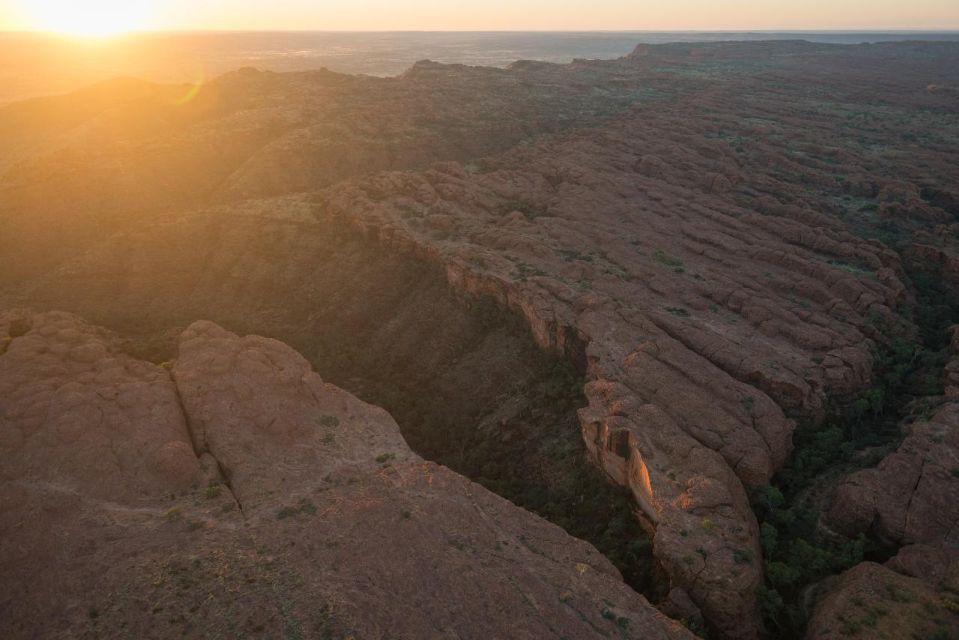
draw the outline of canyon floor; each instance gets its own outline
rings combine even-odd
[[[198,88],[119,80],[0,108],[0,448],[0,632],[4,637],[655,638],[959,638],[959,134],[959,44],[906,42],[851,46],[787,41],[640,46],[624,59],[561,64],[521,61],[502,69],[420,62],[396,78],[238,70]]]

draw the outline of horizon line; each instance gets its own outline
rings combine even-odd
[[[879,34],[890,33],[959,33],[959,25],[954,27],[940,28],[896,27],[867,27],[845,28],[834,27],[818,28],[734,28],[712,29],[522,29],[226,29],[206,28],[184,29],[137,29],[115,33],[105,37],[121,37],[129,35],[164,34],[231,33],[408,33],[549,33],[563,34],[596,33],[621,34],[682,33],[686,34],[707,33],[727,33],[731,34],[744,33],[801,33],[812,34],[875,33]],[[0,29],[0,35],[16,34],[29,35],[48,35],[68,37],[77,37],[70,34],[53,30],[31,29]]]

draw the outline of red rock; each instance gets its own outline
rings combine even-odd
[[[580,424],[593,461],[633,493],[673,587],[683,588],[720,636],[752,638],[761,634],[756,597],[761,579],[755,521],[745,498],[747,487],[764,483],[790,456],[793,415],[820,421],[829,402],[850,397],[870,384],[877,320],[898,336],[914,332],[896,313],[910,299],[897,253],[875,241],[864,241],[849,230],[861,224],[872,230],[884,215],[927,230],[952,219],[955,153],[947,144],[905,145],[904,134],[929,136],[925,118],[873,119],[877,103],[905,114],[947,112],[955,107],[952,93],[917,90],[934,81],[947,87],[959,66],[959,49],[947,44],[849,48],[792,42],[644,46],[620,62],[521,63],[504,70],[421,63],[398,79],[353,78],[332,74],[232,74],[210,83],[196,104],[172,110],[163,87],[116,85],[107,92],[53,99],[50,116],[14,106],[0,111],[0,163],[6,233],[0,236],[0,298],[91,312],[117,323],[173,325],[200,317],[233,316],[272,336],[298,336],[313,329],[312,311],[338,302],[318,298],[317,248],[343,227],[378,242],[384,254],[406,253],[444,274],[456,291],[490,298],[521,316],[541,346],[568,355],[590,378]],[[266,476],[265,484],[237,488],[253,510],[265,509],[271,492],[302,474],[302,464],[276,467],[241,454],[268,435],[265,451],[303,436],[300,424],[262,425],[238,436],[227,412],[206,407],[200,432],[223,448],[225,468],[241,477]],[[869,482],[852,528],[880,509],[886,538],[939,538],[943,524],[935,518],[919,527],[901,523],[898,499],[878,506]],[[928,477],[917,457],[938,432],[919,427],[920,442],[889,464],[921,479]],[[249,370],[227,394],[244,409],[258,363],[236,356]],[[917,230],[914,245],[943,247],[943,254],[919,256],[941,262],[954,252],[945,233],[927,237]],[[950,513],[935,491],[921,490],[917,510]],[[105,354],[95,345],[77,350],[75,366],[95,365]],[[333,465],[310,438],[306,454]],[[867,115],[868,127],[849,120],[848,109]],[[744,71],[742,61],[761,61],[763,72]],[[332,186],[318,195],[288,195]],[[80,125],[58,113],[81,114]]]
[[[63,313],[3,312],[0,327],[8,336],[10,326],[27,321],[30,329],[14,338],[0,357],[1,454],[6,461],[0,477],[0,601],[5,603],[0,629],[2,637],[146,636],[204,638],[220,632],[339,637],[429,637],[435,635],[535,638],[556,634],[572,637],[693,638],[681,625],[664,617],[624,584],[611,564],[592,547],[443,467],[424,461],[409,450],[389,414],[321,381],[300,355],[278,341],[252,336],[240,338],[208,322],[198,322],[183,333],[173,381],[166,370],[119,353],[117,337]],[[206,472],[219,484],[205,485],[203,463],[220,467]]]
[[[824,640],[844,638],[873,638],[948,637],[959,625],[956,590],[959,585],[959,566],[955,552],[948,560],[949,564],[934,574],[915,576],[902,569],[917,566],[915,557],[927,554],[929,549],[907,548],[885,566],[870,562],[864,562],[836,577],[829,579],[818,587],[814,612],[809,621],[806,637],[812,640]],[[913,556],[909,559],[900,558],[905,555]]]
[[[959,491],[959,406],[954,388],[948,386],[949,376],[959,362],[958,354],[946,365],[947,397],[929,419],[908,425],[906,436],[896,451],[885,457],[877,467],[856,472],[845,478],[838,487],[831,507],[825,515],[826,525],[848,536],[869,532],[888,544],[899,546],[915,544],[950,546],[959,542],[959,534],[954,527],[959,518],[959,503],[954,499]]]

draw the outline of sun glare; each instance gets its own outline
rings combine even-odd
[[[145,28],[150,17],[152,1],[148,0],[86,0],[82,2],[75,0],[23,0],[23,9],[31,25],[36,29],[83,37],[102,37]]]

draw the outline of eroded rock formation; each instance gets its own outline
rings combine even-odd
[[[273,339],[236,336],[209,322],[196,322],[182,334],[173,371],[126,356],[117,337],[66,313],[0,312],[0,332],[7,346],[0,358],[0,414],[2,421],[0,503],[1,632],[4,637],[214,636],[218,634],[346,638],[462,636],[687,638],[692,636],[624,585],[615,569],[595,549],[461,477],[410,452],[389,414],[323,382],[298,353]]]
[[[883,565],[866,562],[821,585],[819,598],[809,630],[809,638],[868,637],[883,633],[895,637],[950,637],[959,626],[959,553],[956,548],[959,537],[959,400],[959,387],[955,372],[959,367],[959,326],[952,328],[951,358],[944,371],[945,395],[930,417],[907,424],[903,442],[875,467],[850,474],[837,486],[831,509],[823,515],[825,525],[849,537],[864,533],[892,548],[900,548],[899,553]]]
[[[422,293],[418,275],[438,273],[466,306],[484,298],[518,314],[540,345],[565,356],[585,372],[587,405],[578,414],[586,449],[611,480],[630,489],[665,572],[673,609],[701,613],[721,637],[754,638],[762,634],[756,598],[762,578],[757,526],[747,499],[748,488],[766,483],[790,456],[796,419],[814,424],[872,382],[875,347],[893,335],[909,338],[917,332],[903,312],[915,300],[898,254],[877,239],[891,227],[909,245],[903,261],[943,275],[951,268],[950,216],[955,216],[954,127],[955,93],[937,88],[958,83],[955,45],[901,43],[850,48],[793,42],[642,47],[623,60],[555,65],[523,63],[503,71],[421,63],[397,79],[350,78],[333,74],[232,74],[212,84],[193,102],[178,106],[176,89],[124,84],[4,109],[0,115],[5,220],[18,239],[0,246],[0,299],[81,312],[107,325],[136,327],[150,344],[168,341],[173,328],[201,317],[238,324],[302,345],[335,324],[337,339],[371,335],[384,355],[361,359],[367,369],[411,354],[409,336],[431,330],[417,316],[455,313],[449,298]],[[200,325],[181,346],[173,378],[196,396],[181,395],[193,428],[188,444],[214,459],[199,467],[230,482],[271,473],[263,484],[233,487],[230,493],[256,512],[312,463],[336,466],[362,449],[351,439],[332,457],[299,422],[272,424],[250,396],[275,343],[256,342],[257,359],[246,359],[243,344]],[[883,481],[877,479],[847,530],[871,528],[880,509],[883,537],[896,544],[947,537],[945,519],[907,525],[902,505],[880,503]],[[225,437],[237,428],[225,409],[202,400],[204,367],[223,368],[221,359],[240,358],[246,371],[219,390],[252,421],[248,438]],[[455,378],[461,388],[494,386],[481,372],[510,349],[476,349]],[[916,461],[928,454],[937,484],[949,460],[908,438],[898,453],[914,477]],[[265,434],[289,458],[265,468],[245,451]],[[419,350],[426,370],[455,349],[441,342]],[[916,500],[916,508],[951,514],[936,490]],[[909,438],[942,436],[939,414]],[[303,451],[287,447],[305,437]]]
[[[826,640],[844,638],[952,638],[959,625],[959,556],[954,549],[944,550],[917,545],[905,547],[886,564],[863,562],[839,576],[829,580],[821,588],[825,591],[810,621],[807,637],[811,640]]]
[[[952,327],[952,356],[944,370],[945,394],[938,407],[929,410],[930,416],[907,425],[905,437],[897,450],[888,455],[874,468],[863,470],[849,476],[838,486],[831,508],[825,515],[825,523],[846,535],[851,536],[868,532],[889,546],[921,545],[952,548],[959,542],[959,465],[959,385],[954,373],[959,367],[959,326]]]

